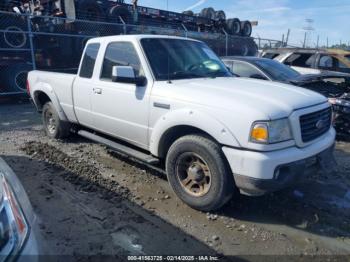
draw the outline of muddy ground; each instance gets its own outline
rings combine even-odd
[[[262,257],[256,255],[292,255],[288,258],[313,257],[324,258],[330,255],[342,255],[342,259],[350,255],[350,143],[338,142],[336,146],[337,174],[325,175],[314,171],[310,172],[307,179],[294,188],[258,198],[239,196],[218,212],[209,214],[196,211],[183,204],[173,193],[164,175],[132,159],[113,152],[102,146],[75,135],[64,141],[49,140],[43,133],[40,117],[30,103],[2,103],[0,107],[0,156],[4,158],[20,178],[30,198],[40,222],[40,226],[49,254],[84,255],[110,255],[117,260],[125,259],[129,254],[148,255],[215,255],[225,260],[240,257],[244,260],[255,260]]]

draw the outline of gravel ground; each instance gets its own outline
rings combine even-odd
[[[36,212],[41,221],[40,226],[51,254],[84,255],[113,255],[120,259],[129,254],[166,255],[204,254],[222,256],[241,256],[248,260],[254,260],[254,255],[291,255],[295,256],[320,255],[350,255],[350,143],[338,142],[336,146],[337,174],[327,175],[312,171],[304,182],[291,189],[258,198],[241,196],[232,200],[229,204],[217,213],[204,213],[193,210],[184,204],[174,195],[163,174],[125,156],[112,152],[105,147],[76,136],[63,141],[49,140],[42,131],[41,119],[31,104],[0,104],[0,154],[14,170],[24,184]]]

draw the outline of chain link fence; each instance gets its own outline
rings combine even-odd
[[[26,84],[27,72],[36,69],[41,70],[72,73],[77,71],[81,55],[88,39],[95,37],[112,35],[129,34],[156,34],[186,37],[197,39],[206,42],[219,56],[238,55],[256,55],[257,51],[257,45],[252,38],[248,37],[234,36],[223,33],[210,33],[191,31],[182,24],[177,23],[176,26],[165,24],[155,26],[151,25],[131,25],[126,23],[121,19],[117,22],[90,21],[77,19],[73,20],[49,16],[37,16],[0,11],[0,96],[9,95],[26,94]]]
[[[296,48],[300,47],[300,46],[288,44],[284,42],[277,40],[268,39],[260,38],[254,38],[255,42],[257,45],[259,50],[277,48]]]

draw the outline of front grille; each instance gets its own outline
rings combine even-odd
[[[313,140],[317,138],[327,132],[331,126],[332,112],[331,107],[315,112],[300,116],[300,122],[302,141],[305,143]]]

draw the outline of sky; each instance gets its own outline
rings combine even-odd
[[[290,44],[301,45],[303,41],[305,32],[304,28],[308,25],[305,19],[313,19],[312,27],[316,30],[311,32],[310,36],[308,41],[309,45],[316,45],[318,35],[320,45],[326,45],[328,36],[329,45],[344,43],[350,44],[350,0],[247,0],[168,0],[168,10],[180,12],[189,9],[199,13],[203,8],[210,6],[217,10],[221,9],[225,11],[227,16],[231,18],[236,17],[242,20],[258,21],[259,25],[253,28],[253,36],[256,37],[281,40],[283,34],[287,35],[287,29],[291,30],[289,41]],[[167,0],[139,0],[137,4],[162,9],[167,9]]]

